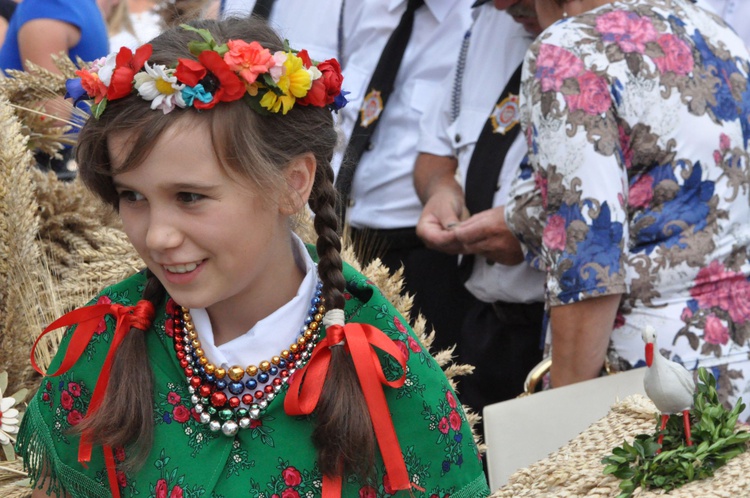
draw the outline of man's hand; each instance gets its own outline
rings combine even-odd
[[[454,228],[460,223],[461,219],[468,217],[468,212],[463,204],[463,196],[455,196],[455,191],[448,189],[435,191],[424,207],[416,228],[417,234],[425,243],[427,247],[450,254],[457,254],[465,252],[463,246],[456,237]]]
[[[492,261],[507,265],[513,265],[521,263],[524,259],[520,244],[505,223],[504,214],[504,206],[499,206],[473,215],[455,227],[453,231],[456,238],[463,246],[462,252],[466,254],[478,254]]]

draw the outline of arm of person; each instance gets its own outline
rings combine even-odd
[[[45,19],[41,18],[29,21],[21,27],[18,34],[19,52],[25,68],[27,70],[27,60],[52,72],[60,74],[60,70],[53,63],[51,55],[56,55],[62,52],[67,54],[69,49],[79,42],[81,35],[80,30],[74,26],[66,22],[53,19]]]
[[[462,244],[457,240],[453,229],[462,219],[468,216],[468,211],[465,206],[463,192],[455,177],[457,166],[457,160],[453,157],[420,153],[416,161],[414,171],[414,185],[418,195],[424,207],[416,228],[417,234],[425,243],[430,248],[451,254],[457,254],[463,252]]]
[[[456,238],[464,245],[465,253],[481,255],[491,261],[507,265],[515,265],[524,261],[524,255],[520,243],[509,229],[505,221],[505,206],[500,206],[477,213],[464,221],[454,229]]]
[[[556,306],[550,308],[550,323],[552,335],[552,364],[550,374],[551,386],[558,387],[598,377],[603,366],[610,338],[621,297],[621,293],[611,295],[590,298],[575,303]]]
[[[60,71],[54,63],[52,57],[61,53],[67,54],[70,48],[74,46],[79,42],[81,34],[78,28],[66,22],[53,19],[38,18],[27,22],[20,29],[18,35],[19,54],[25,70],[28,70],[28,61],[53,73],[60,74]],[[50,100],[45,103],[45,111],[66,121],[70,116],[71,112],[68,105],[61,96]]]

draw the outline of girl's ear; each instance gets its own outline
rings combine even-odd
[[[286,194],[282,200],[279,207],[281,213],[285,215],[292,215],[300,211],[307,203],[314,183],[317,164],[313,153],[305,153],[293,159],[285,169],[284,174],[286,185]]]

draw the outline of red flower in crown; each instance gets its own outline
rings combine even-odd
[[[318,64],[317,69],[321,72],[321,76],[313,81],[311,87],[306,96],[297,102],[301,105],[311,105],[321,107],[332,104],[335,98],[340,94],[343,77],[339,63],[336,59],[329,59]],[[300,50],[297,55],[303,60],[304,66],[309,69],[313,64],[306,50]]]
[[[193,88],[200,83],[204,84],[204,89],[212,94],[212,100],[207,103],[196,100],[193,105],[197,109],[211,109],[219,102],[229,102],[238,100],[246,94],[246,88],[238,75],[234,73],[218,53],[210,50],[204,50],[199,56],[197,61],[186,59],[179,59],[175,74],[179,81]]]
[[[107,99],[112,100],[125,97],[131,93],[135,74],[141,70],[151,55],[153,50],[151,44],[145,44],[137,49],[134,55],[128,47],[122,47],[118,53],[115,60],[115,66],[107,92]]]

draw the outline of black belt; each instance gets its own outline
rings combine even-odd
[[[352,241],[356,244],[366,243],[379,247],[383,250],[399,250],[412,249],[424,247],[423,241],[417,236],[415,227],[411,227],[391,229],[355,228],[351,226],[350,230]]]

